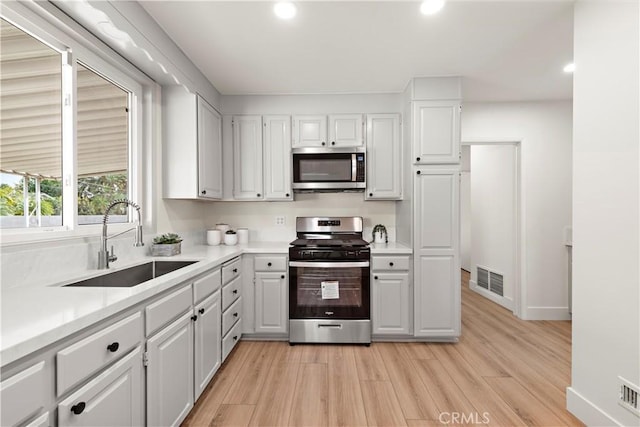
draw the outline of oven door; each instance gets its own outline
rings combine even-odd
[[[290,280],[289,307],[290,319],[370,319],[370,314],[370,261],[339,262],[313,261],[291,261],[289,265]]]

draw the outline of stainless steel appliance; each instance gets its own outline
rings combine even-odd
[[[367,242],[362,239],[363,222],[361,217],[297,217],[296,222],[297,239],[291,243],[289,250],[289,343],[358,343],[369,344],[371,340],[370,307],[370,249]]]
[[[292,188],[297,192],[308,191],[362,191],[366,188],[365,175],[365,148],[349,148],[297,148],[292,150],[293,166],[293,181]]]

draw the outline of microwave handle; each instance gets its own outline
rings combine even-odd
[[[352,158],[352,172],[351,170],[352,177],[351,181],[354,182],[358,181],[357,180],[357,161],[356,154],[354,153],[351,154]]]

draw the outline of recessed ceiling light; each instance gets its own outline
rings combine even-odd
[[[275,4],[273,9],[275,14],[278,18],[286,20],[291,19],[295,16],[297,12],[297,8],[292,2],[286,1],[282,1]]]
[[[567,73],[573,73],[575,70],[575,64],[573,63],[568,63],[563,69],[564,72]]]
[[[444,6],[446,0],[424,0],[421,5],[420,8],[421,13],[425,15],[432,15],[440,11]]]

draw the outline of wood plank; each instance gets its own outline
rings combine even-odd
[[[237,377],[224,399],[222,403],[227,404],[242,404],[255,405],[258,401],[266,378],[276,353],[275,350],[280,343],[275,342],[270,342],[266,343],[258,343],[263,345],[252,347],[250,355],[240,371]]]
[[[374,343],[369,347],[359,346],[354,349],[354,353],[356,360],[358,376],[361,381],[388,381],[389,377],[384,363],[377,348],[383,345],[382,343]]]
[[[230,405],[222,404],[220,407],[211,425],[213,427],[247,427],[254,411],[254,405]]]
[[[401,351],[405,353],[406,357],[410,359],[436,359],[430,347],[435,344],[425,343],[396,343],[396,347]]]
[[[406,421],[400,408],[400,404],[390,381],[360,381],[368,424],[370,426],[390,427],[395,426],[407,426]]]
[[[330,346],[326,345],[310,344],[302,344],[304,345],[297,344],[302,348],[302,352],[301,363],[328,363],[328,357]]]
[[[354,352],[354,346],[334,346],[329,353],[328,374],[328,425],[333,426],[354,427],[367,426],[367,421],[364,404],[357,371],[357,367]]]
[[[296,383],[293,404],[289,421],[289,426],[326,426],[328,421],[328,410],[327,406],[328,398],[328,389],[327,364],[313,364],[303,363],[300,368]]]

